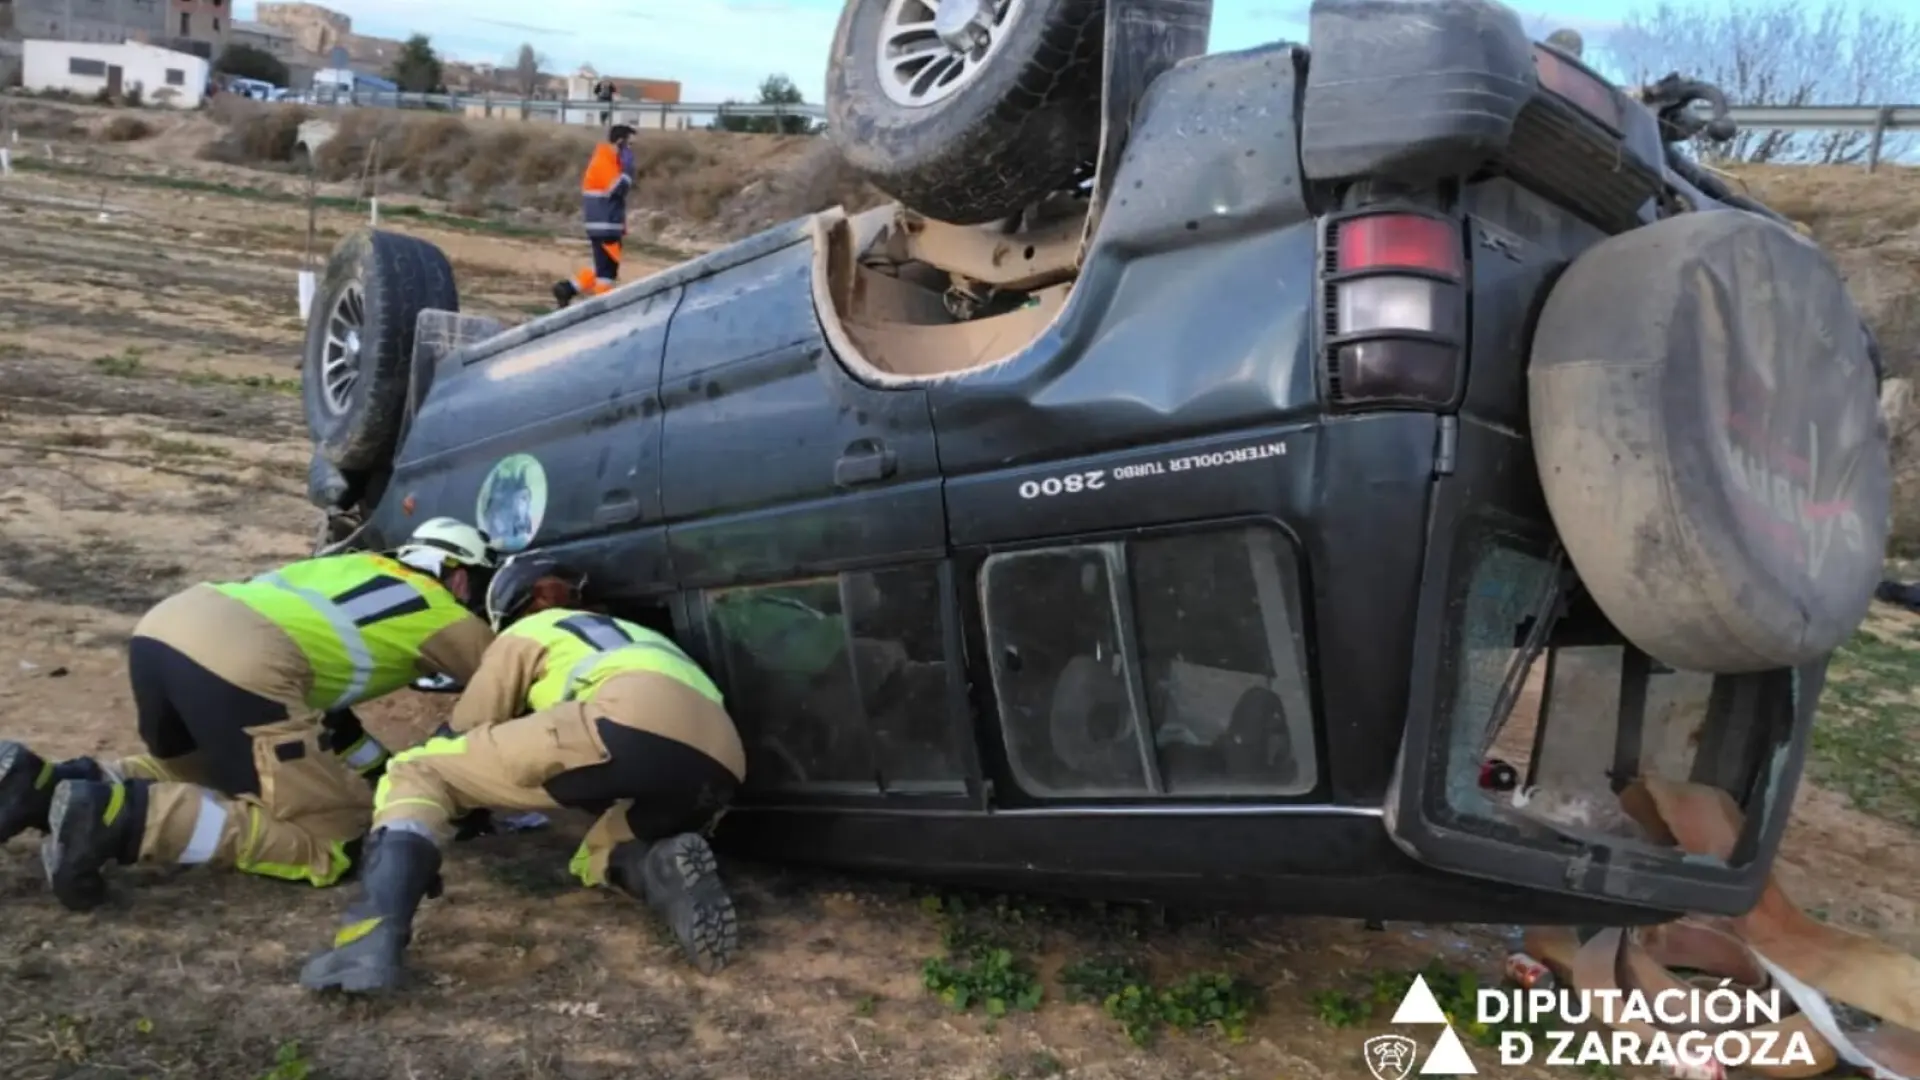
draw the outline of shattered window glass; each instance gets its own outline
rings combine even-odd
[[[1614,783],[1622,704],[1630,679],[1628,648],[1616,645],[1557,648],[1541,666],[1546,673],[1546,719],[1534,769],[1535,788],[1527,795],[1525,811],[1529,816],[1561,826],[1642,839],[1646,834],[1622,812]],[[1709,675],[1664,669],[1636,657],[1645,681],[1639,753],[1629,750],[1625,769],[1678,782],[1689,781],[1715,679]]]
[[[1488,805],[1479,785],[1483,749],[1494,724],[1501,719],[1493,714],[1507,676],[1524,659],[1519,639],[1526,621],[1536,614],[1555,573],[1553,564],[1543,557],[1509,547],[1490,545],[1478,560],[1470,578],[1457,637],[1459,643],[1446,772],[1447,801],[1456,811],[1487,813]],[[1507,723],[1497,743],[1503,747],[1517,738],[1531,739],[1533,724]],[[1525,694],[1514,710],[1516,722],[1527,700]]]

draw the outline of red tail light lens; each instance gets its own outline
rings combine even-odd
[[[1553,50],[1536,45],[1533,51],[1537,76],[1542,86],[1616,132],[1621,130],[1623,122],[1622,105],[1618,95],[1605,81]]]
[[[1416,213],[1379,211],[1334,219],[1325,281],[1328,385],[1335,400],[1355,405],[1446,407],[1457,393],[1464,333],[1461,282],[1465,275],[1466,254],[1457,221]]]
[[[1336,266],[1341,273],[1379,269],[1421,269],[1453,277],[1461,276],[1462,268],[1458,235],[1448,222],[1422,216],[1401,214],[1379,214],[1346,220],[1339,227]]]

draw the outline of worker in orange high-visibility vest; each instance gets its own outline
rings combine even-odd
[[[592,265],[577,271],[573,279],[556,282],[552,288],[556,301],[562,309],[579,296],[597,296],[612,290],[617,280],[622,255],[621,242],[626,234],[626,196],[630,189],[633,164],[631,144],[634,129],[626,125],[613,125],[605,142],[596,146],[582,179],[584,227],[591,247]]]

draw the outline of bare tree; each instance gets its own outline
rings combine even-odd
[[[512,89],[523,98],[531,98],[541,85],[548,58],[536,51],[529,42],[519,47],[512,69]]]
[[[1635,12],[1603,39],[1599,63],[1627,85],[1643,85],[1674,71],[1719,85],[1733,105],[1882,105],[1912,101],[1920,91],[1920,10],[1869,9],[1855,0],[1828,0],[1822,5],[1799,0],[1703,0],[1687,5],[1662,0],[1653,7]],[[1757,162],[1847,163],[1865,158],[1872,136],[1860,131],[1806,132],[1748,129],[1727,146],[1702,148],[1723,159]],[[1889,139],[1882,153],[1891,156],[1907,147]]]

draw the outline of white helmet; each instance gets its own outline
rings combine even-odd
[[[395,556],[402,562],[436,575],[445,571],[447,563],[484,568],[493,568],[493,554],[486,534],[477,528],[451,517],[436,517],[421,523],[414,531],[408,541],[398,548]]]

